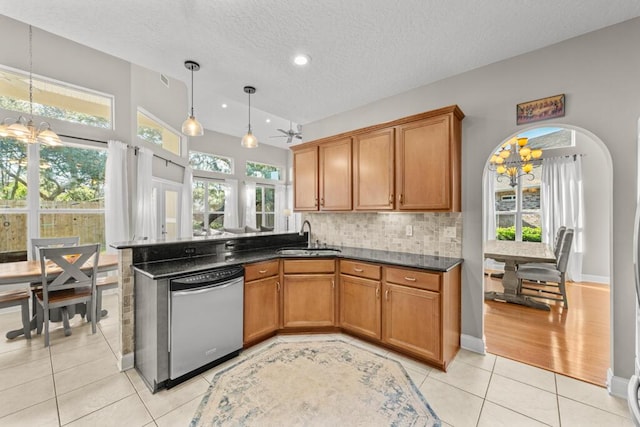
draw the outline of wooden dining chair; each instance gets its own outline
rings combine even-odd
[[[21,313],[24,337],[31,340],[31,333],[30,335],[31,326],[29,312],[29,303],[30,293],[26,288],[22,290],[13,290],[0,292],[0,308],[4,308],[16,306],[21,306]]]
[[[90,306],[90,313],[96,313],[96,284],[100,244],[90,244],[71,247],[47,248],[40,248],[39,253],[41,269],[41,283],[42,289],[36,292],[37,312],[37,333],[41,334],[43,327],[45,332],[45,347],[49,346],[49,310],[55,308],[61,308],[63,320],[65,327],[65,335],[69,331],[67,307],[80,303],[84,303]],[[96,333],[96,316],[92,315],[90,320],[92,324],[92,333]],[[88,264],[84,270],[80,268]]]
[[[528,296],[552,300],[563,301],[564,308],[568,308],[568,303],[565,283],[566,277],[566,271],[573,239],[574,229],[567,229],[564,233],[556,263],[549,266],[529,264],[522,264],[518,269],[516,273],[520,288],[533,291],[537,293]],[[558,288],[558,291],[550,290],[546,288],[550,286]],[[535,282],[531,285],[525,284],[525,282]]]

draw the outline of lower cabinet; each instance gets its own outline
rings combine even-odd
[[[385,284],[384,291],[384,318],[383,341],[394,346],[408,350],[415,354],[436,360],[440,360],[440,331],[441,327],[440,316],[440,293],[410,287],[391,284]]]
[[[279,259],[255,264],[245,265],[244,313],[244,322],[243,343],[246,344],[274,334],[280,328],[280,296],[281,286],[279,276]]]
[[[335,260],[331,259],[307,260],[294,260],[284,259],[283,264],[283,328],[292,328],[325,327],[335,325],[336,301]]]
[[[365,336],[376,339],[381,339],[381,297],[380,266],[367,263],[361,263],[348,260],[340,260],[340,319],[340,326],[344,329]]]

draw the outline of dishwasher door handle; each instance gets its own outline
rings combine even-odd
[[[213,291],[221,290],[234,285],[243,283],[241,281],[234,281],[221,285],[211,286],[202,288],[198,288],[193,290],[175,291],[171,291],[172,296],[176,297],[183,296],[195,295]]]

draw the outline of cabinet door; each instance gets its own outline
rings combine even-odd
[[[351,137],[321,144],[319,148],[320,156],[320,172],[319,179],[320,201],[320,210],[328,211],[345,210],[352,210],[352,156]]]
[[[294,197],[294,209],[298,211],[311,211],[318,210],[318,150],[317,146],[313,146],[293,151],[293,175]]]
[[[356,333],[378,339],[381,339],[381,305],[380,300],[381,284],[379,281],[366,279],[345,275],[340,275],[340,326],[345,329],[350,330]]]
[[[384,130],[361,135],[354,137],[353,147],[354,205],[354,210],[393,210],[394,204],[394,128],[389,128]]]
[[[450,144],[451,133],[450,129],[451,115],[444,115],[404,125],[397,127],[398,134],[396,152],[396,184],[399,210],[450,210],[452,206],[452,196],[451,192],[452,178],[452,156]]]
[[[383,314],[383,341],[387,343],[409,351],[418,355],[439,361],[441,357],[441,344],[440,294],[438,293],[404,286],[385,284],[384,289]]]
[[[308,327],[335,326],[335,280],[333,274],[322,274],[304,275],[285,275],[283,291],[283,327]]]
[[[244,303],[244,330],[243,339],[244,343],[250,342],[262,337],[270,334],[277,330],[279,326],[279,296],[280,284],[277,276],[253,281],[245,282]]]

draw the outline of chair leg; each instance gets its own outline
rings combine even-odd
[[[96,316],[96,322],[99,322],[101,318],[102,297],[102,293],[99,289],[97,292],[96,301],[96,312],[95,310]]]
[[[563,299],[564,308],[567,309],[568,309],[568,303],[566,290],[565,283],[565,279],[566,278],[562,277],[559,283],[560,292],[561,292]]]
[[[66,307],[61,307],[61,314],[63,325],[64,331],[64,335],[69,337],[72,333],[69,321],[69,317],[68,308]]]
[[[97,318],[100,314],[96,315],[97,300],[97,296],[93,298],[92,297],[90,307],[91,305],[91,309],[90,314],[91,312],[92,333],[95,334],[96,332],[96,328]]]
[[[26,339],[31,339],[31,335],[30,331],[31,329],[29,311],[29,300],[25,298],[22,302],[21,307],[22,320],[24,332],[24,335]]]
[[[37,325],[36,327],[37,335],[41,335],[42,333],[42,329],[44,322],[44,311],[42,307],[38,302],[36,305],[36,321]]]
[[[49,346],[49,310],[47,306],[46,310],[43,306],[42,310],[44,314],[44,321],[43,319],[44,327],[45,340],[44,344],[45,348]]]

